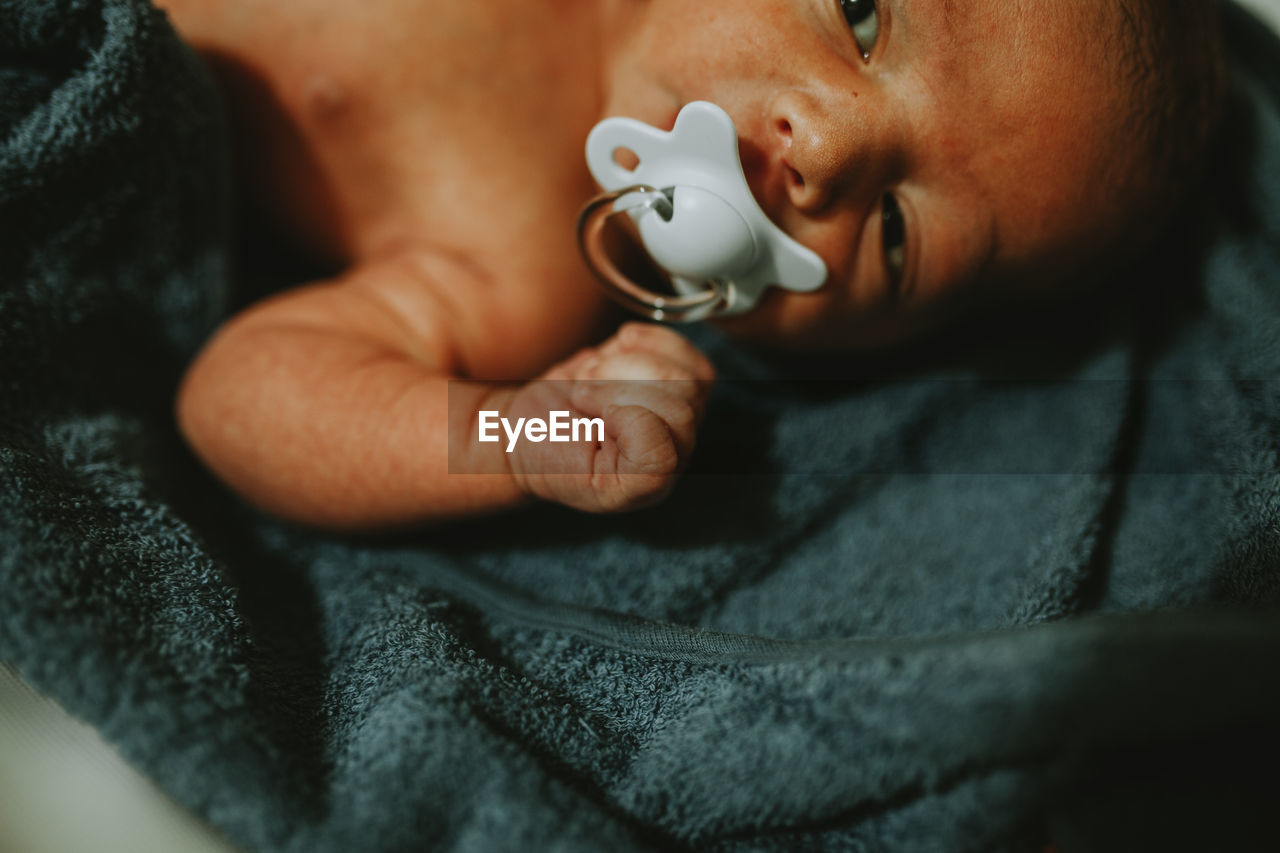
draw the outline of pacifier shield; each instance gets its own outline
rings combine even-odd
[[[610,118],[598,123],[587,139],[587,163],[594,177],[607,192],[588,204],[579,220],[579,243],[590,267],[604,283],[625,296],[624,302],[644,314],[672,319],[700,319],[712,313],[742,313],[755,305],[766,286],[779,286],[796,291],[813,291],[826,280],[826,266],[818,255],[789,236],[769,220],[752,195],[740,162],[736,129],[727,113],[713,103],[697,101],[683,107],[670,133],[629,118]],[[621,276],[600,245],[601,220],[625,209],[635,223],[645,249],[658,266],[672,276],[683,293],[704,283],[706,292],[715,292],[714,306],[704,299],[697,310],[673,316],[671,299]],[[635,203],[635,189],[668,194],[671,205],[660,215],[654,202]],[[620,149],[632,151],[639,160],[633,169],[623,166],[613,155]]]

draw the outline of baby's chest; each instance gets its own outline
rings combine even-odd
[[[236,39],[215,27],[187,35],[212,63],[228,95],[243,193],[248,203],[302,249],[338,262],[351,262],[419,238],[454,246],[484,245],[494,234],[534,234],[543,227],[561,229],[592,188],[582,158],[582,144],[600,105],[592,56],[574,36],[572,20],[523,22],[527,4],[413,3],[382,0],[353,12],[309,18],[302,13],[272,25],[280,31]]]

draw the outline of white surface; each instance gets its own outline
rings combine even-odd
[[[1253,11],[1270,24],[1273,30],[1280,32],[1280,0],[1236,0],[1239,4]]]
[[[233,848],[174,802],[121,759],[94,730],[71,717],[55,703],[31,691],[9,668],[0,662],[0,853],[232,853]]]

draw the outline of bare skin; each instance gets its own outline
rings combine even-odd
[[[1136,187],[1079,177],[1124,172],[1135,157],[1115,136],[1128,110],[1115,68],[1088,58],[1115,18],[1064,2],[1017,14],[1013,0],[974,5],[881,0],[878,32],[869,49],[864,6],[855,32],[838,0],[669,0],[511,4],[379,0],[369,3],[161,0],[181,34],[210,60],[227,93],[238,130],[245,192],[294,248],[342,268],[341,274],[262,302],[229,321],[210,342],[185,379],[176,407],[183,433],[210,467],[250,501],[283,517],[333,528],[366,529],[443,520],[510,508],[534,497],[596,512],[647,506],[668,492],[693,447],[713,369],[702,355],[669,329],[630,324],[599,345],[611,314],[577,254],[572,223],[593,189],[581,155],[586,132],[604,115],[625,114],[665,126],[690,99],[716,100],[736,119],[751,188],[773,220],[824,256],[832,277],[816,296],[774,293],[758,311],[724,327],[755,339],[816,345],[884,343],[922,330],[971,296],[971,284],[1061,265],[1072,253],[1094,251],[1135,206]],[[522,381],[537,376],[565,380],[565,403],[582,414],[611,413],[612,431],[582,475],[545,476],[538,458],[475,444],[466,470],[502,470],[501,475],[448,474],[448,417],[474,420],[479,408],[545,410],[546,387]],[[906,239],[891,246],[880,223],[887,193],[901,201]],[[593,379],[672,379],[639,392]],[[512,380],[508,385],[455,384],[449,407],[449,380]]]

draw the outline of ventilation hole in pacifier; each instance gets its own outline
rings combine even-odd
[[[612,159],[618,166],[627,171],[631,172],[638,168],[640,161],[638,154],[633,150],[624,146],[619,146],[612,151]]]

